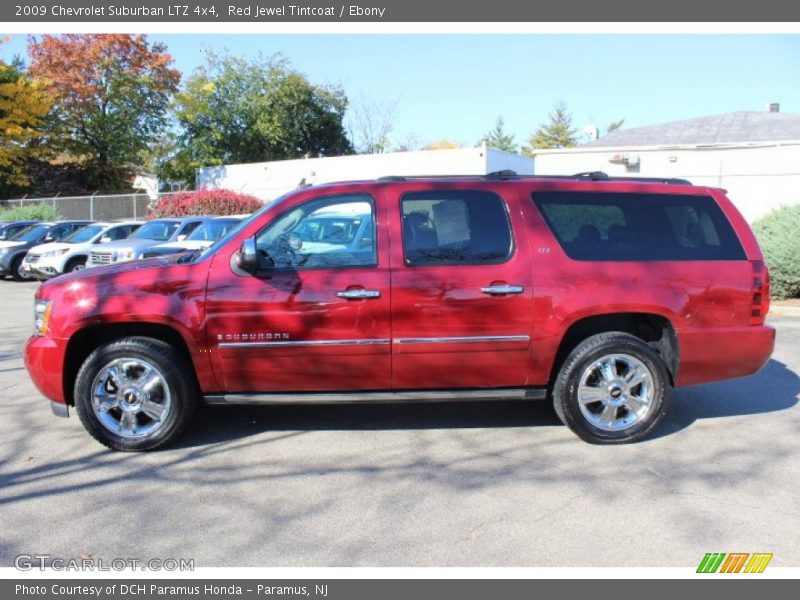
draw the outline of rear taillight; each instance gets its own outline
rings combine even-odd
[[[757,261],[751,261],[753,271],[752,284],[752,294],[750,314],[750,325],[763,325],[770,306],[770,285],[769,272],[767,267],[763,261],[759,260]]]

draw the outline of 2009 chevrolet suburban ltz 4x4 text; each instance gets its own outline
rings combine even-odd
[[[721,189],[693,186],[682,180],[632,180],[595,173],[564,177],[522,177],[502,172],[480,177],[394,177],[305,188],[289,193],[238,225],[210,248],[172,259],[158,258],[72,273],[42,284],[35,298],[35,333],[26,344],[25,361],[31,376],[58,415],[74,405],[85,428],[102,443],[117,450],[150,450],[173,440],[186,425],[197,403],[281,403],[551,398],[560,419],[582,439],[599,444],[638,440],[652,431],[664,413],[671,387],[753,374],[771,357],[775,331],[763,323],[769,306],[769,276],[752,231]],[[318,233],[326,243],[307,242]]]

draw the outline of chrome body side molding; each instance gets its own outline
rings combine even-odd
[[[335,346],[353,346],[376,345],[388,345],[391,341],[387,338],[376,339],[323,340],[280,341],[233,342],[219,342],[219,348],[256,348],[279,347],[312,347]]]
[[[530,336],[526,335],[511,335],[509,336],[471,336],[449,337],[402,338],[393,339],[395,344],[432,344],[455,343],[474,343],[497,342],[530,342]]]

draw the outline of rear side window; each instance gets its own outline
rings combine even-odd
[[[507,212],[503,200],[493,193],[477,191],[431,191],[405,194],[401,201],[404,253],[405,263],[410,266],[495,264],[505,262],[511,255],[513,244]]]
[[[704,195],[683,195],[583,192],[534,192],[533,199],[559,243],[569,257],[577,260],[616,261],[692,260],[696,261],[745,259],[745,254],[735,233],[714,199]]]

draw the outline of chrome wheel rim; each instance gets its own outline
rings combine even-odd
[[[623,431],[637,424],[649,414],[652,408],[655,391],[653,374],[641,360],[626,354],[609,354],[595,361],[585,368],[581,376],[577,392],[578,403],[582,414],[587,421],[601,430],[613,432]]]
[[[172,404],[170,391],[163,374],[156,366],[149,362],[138,358],[127,357],[113,360],[100,369],[92,383],[92,406],[94,414],[102,425],[111,432],[122,437],[132,439],[145,437],[152,434],[162,427],[169,415]]]
[[[71,272],[81,271],[86,269],[85,263],[78,263],[72,267]]]

